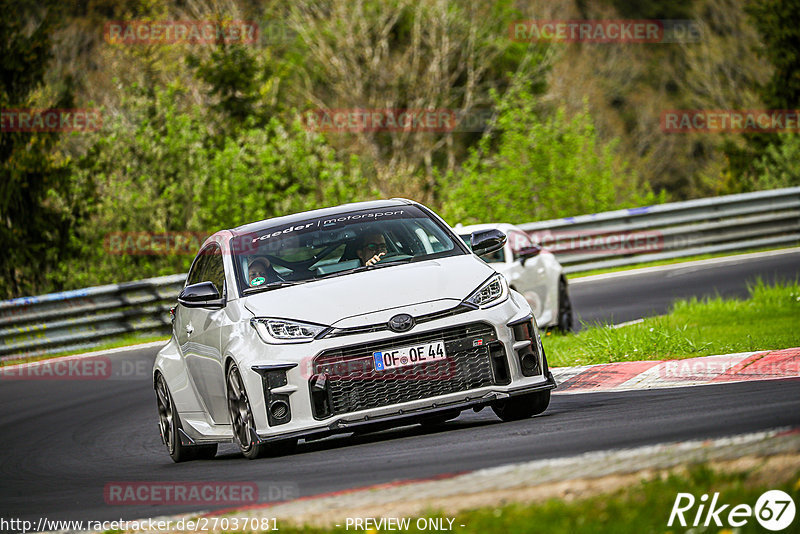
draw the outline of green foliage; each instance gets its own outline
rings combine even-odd
[[[768,146],[761,158],[754,163],[755,175],[749,188],[753,190],[760,190],[800,186],[800,168],[797,163],[800,159],[800,137],[795,133],[779,134],[775,143]]]
[[[1,132],[0,137],[0,248],[4,251],[0,258],[0,297],[18,296],[31,291],[40,280],[49,278],[51,266],[58,263],[71,251],[70,227],[82,214],[81,199],[71,196],[70,186],[71,160],[64,156],[56,133],[17,132]],[[0,4],[0,110],[15,109],[67,108],[72,106],[71,84],[68,79],[62,86],[61,92],[46,99],[40,94],[51,57],[51,37],[60,20],[56,2],[46,2],[33,7],[29,2],[5,1]]]
[[[773,67],[771,78],[759,87],[763,101],[768,109],[779,110],[800,109],[800,27],[797,23],[800,12],[800,0],[749,0],[745,8],[763,43],[759,52]],[[786,183],[797,184],[796,172],[785,167],[786,157],[797,153],[797,135],[763,134],[748,135],[745,146],[739,147],[732,145],[726,147],[734,180],[729,190],[734,192],[776,187],[785,187]],[[790,146],[783,147],[784,142]]]
[[[569,119],[562,108],[548,114],[540,111],[537,100],[528,87],[510,92],[510,97],[498,102],[497,134],[485,134],[457,176],[447,178],[455,181],[444,208],[445,217],[454,222],[471,223],[493,221],[520,223],[575,214],[590,213],[613,209],[625,204],[639,205],[653,202],[655,198],[644,185],[638,192],[636,179],[616,157],[614,143],[600,144],[588,108]]]
[[[632,19],[690,19],[693,15],[692,8],[696,0],[674,0],[670,2],[665,2],[658,0],[639,0],[635,1],[627,0],[606,0],[615,7],[622,17]],[[579,0],[579,5],[585,0]]]
[[[208,92],[211,101],[209,107],[216,112],[224,123],[223,132],[233,127],[240,127],[248,118],[260,125],[266,121],[265,114],[267,110],[258,106],[262,84],[266,83],[269,77],[269,68],[260,61],[258,56],[247,47],[239,44],[227,45],[223,43],[214,48],[209,57],[205,59],[191,54],[187,57],[187,64],[196,70],[196,77],[209,86]]]
[[[763,54],[774,67],[773,75],[764,87],[764,101],[771,109],[796,109],[800,104],[800,27],[797,23],[800,12],[800,0],[751,0],[747,5],[747,10],[764,43]]]
[[[79,228],[79,240],[83,249],[81,257],[62,264],[62,276],[79,285],[115,282],[188,270],[193,255],[116,255],[107,253],[106,236],[108,232],[201,232],[209,235],[218,230],[289,213],[371,197],[371,188],[361,173],[357,159],[340,160],[322,136],[308,132],[297,122],[286,125],[274,117],[262,128],[242,129],[225,137],[221,147],[216,145],[202,109],[178,110],[179,90],[175,86],[156,92],[154,102],[137,90],[127,101],[124,112],[109,120],[85,159],[78,183],[93,184],[101,194],[93,208],[91,224]]]

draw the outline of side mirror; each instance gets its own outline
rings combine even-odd
[[[540,246],[534,245],[533,246],[524,248],[519,250],[518,255],[521,260],[523,265],[524,265],[527,260],[539,255],[542,249]]]
[[[178,302],[184,306],[190,308],[220,308],[224,307],[224,301],[215,285],[211,281],[206,281],[186,286],[181,292],[178,298]]]
[[[470,235],[471,247],[475,255],[485,255],[496,251],[502,248],[507,240],[507,236],[501,231],[494,229],[475,231]]]

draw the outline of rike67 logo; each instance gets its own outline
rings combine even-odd
[[[741,527],[745,525],[753,518],[764,528],[771,531],[781,531],[792,525],[796,514],[795,504],[791,496],[781,490],[769,490],[759,497],[754,507],[747,504],[740,504],[733,506],[719,502],[719,493],[714,493],[709,500],[709,494],[703,494],[698,500],[691,493],[678,493],[672,508],[667,526],[698,527],[717,526]]]

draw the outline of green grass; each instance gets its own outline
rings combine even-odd
[[[789,494],[796,502],[800,502],[800,472],[783,474],[778,482],[768,485],[753,483],[750,471],[722,472],[703,465],[699,465],[677,474],[671,474],[638,483],[614,492],[572,501],[554,498],[535,504],[507,504],[495,507],[490,506],[449,515],[432,510],[421,517],[453,519],[453,532],[466,534],[587,533],[614,534],[679,533],[688,532],[694,519],[701,495],[719,492],[718,505],[730,504],[720,516],[724,527],[699,527],[692,531],[698,533],[732,532],[726,525],[727,515],[733,506],[743,504],[754,507],[760,495],[768,490],[779,489]],[[677,522],[671,527],[666,526],[678,492],[693,494],[697,500],[693,508],[685,513],[688,527],[681,527]],[[327,534],[353,532],[353,527],[346,531],[345,524],[337,528],[301,527],[279,523],[280,531],[289,534],[300,533]],[[738,533],[765,532],[754,517],[749,517],[746,525],[733,530]],[[409,529],[402,532],[425,532],[416,528],[417,517],[412,516]],[[800,520],[796,517],[794,523],[783,532],[797,532],[796,527]]]
[[[614,329],[596,324],[577,334],[561,335],[551,332],[544,335],[543,344],[552,367],[640,360],[672,359],[750,351],[778,349],[800,346],[800,286],[797,282],[769,287],[760,280],[749,286],[750,298],[744,300],[715,298],[700,300],[696,299],[677,301],[668,315],[644,319],[641,323]]]
[[[486,534],[507,532],[522,533],[564,532],[577,533],[639,534],[651,532],[685,532],[687,528],[676,527],[668,528],[667,523],[676,495],[680,492],[693,493],[698,499],[703,494],[720,492],[719,503],[744,504],[754,506],[759,496],[768,489],[780,489],[792,495],[796,503],[800,487],[796,484],[786,483],[777,487],[751,487],[747,482],[747,473],[728,474],[716,472],[703,466],[691,469],[686,476],[670,476],[664,480],[658,479],[641,483],[608,495],[602,495],[573,502],[566,502],[560,499],[551,499],[541,504],[529,505],[516,504],[494,509],[488,508],[460,514],[455,523],[465,525],[464,531]],[[765,532],[753,517],[739,532]],[[723,529],[717,527],[706,529],[701,528],[695,532],[718,532]],[[691,522],[694,518],[694,512],[684,516]],[[794,480],[798,479],[799,473],[795,473]]]
[[[160,335],[127,334],[110,340],[94,347],[70,350],[28,357],[22,357],[12,360],[0,361],[0,367],[4,366],[30,362],[65,356],[95,352],[116,348],[158,341],[168,341],[170,336]]]
[[[633,265],[591,270],[589,271],[574,273],[567,276],[569,280],[594,275],[625,271],[648,267],[677,264],[694,261],[724,257],[734,257],[739,255],[776,250],[787,250],[796,247],[782,247],[769,247],[749,249],[733,253],[729,252],[722,252],[711,254],[705,254],[640,263]]]

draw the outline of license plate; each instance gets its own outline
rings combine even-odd
[[[430,343],[425,343],[413,346],[404,347],[391,350],[379,351],[373,352],[373,356],[376,370],[381,371],[440,360],[447,359],[443,340]]]

